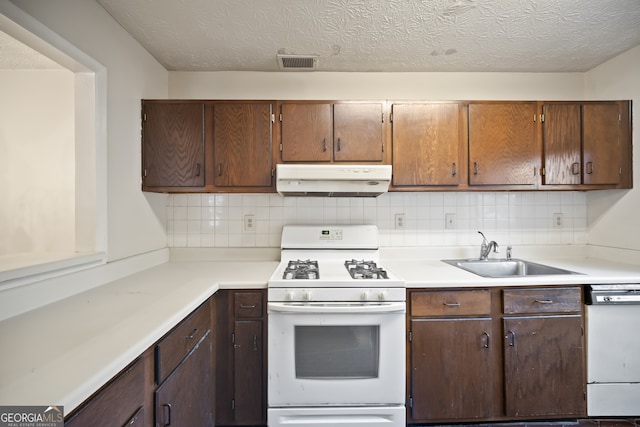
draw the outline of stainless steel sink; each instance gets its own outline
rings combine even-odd
[[[546,265],[518,259],[490,259],[486,260],[474,259],[453,259],[449,260],[441,260],[444,262],[454,266],[484,277],[497,278],[522,277],[546,275],[556,275],[579,274],[575,272]]]

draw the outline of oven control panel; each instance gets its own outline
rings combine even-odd
[[[309,302],[313,301],[317,302],[322,301],[326,302],[335,301],[368,302],[393,301],[405,301],[406,297],[405,288],[340,288],[337,292],[335,288],[268,288],[268,300],[274,302]]]
[[[343,230],[341,229],[322,229],[321,231],[320,229],[320,234],[319,239],[322,240],[342,240],[343,238]]]

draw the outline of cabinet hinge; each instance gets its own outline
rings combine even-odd
[[[544,167],[540,169],[540,174],[541,176],[545,176],[546,172],[545,168]]]
[[[235,345],[235,333],[232,333],[231,336],[231,343]]]
[[[147,168],[144,168],[143,175],[143,177],[147,177],[148,176],[148,172]]]
[[[143,113],[143,121],[147,121],[147,117],[146,113]]]
[[[408,398],[408,403],[407,401],[409,408],[413,408],[413,399],[410,395]]]
[[[393,113],[390,113],[389,116],[389,120],[392,124],[393,120]]]
[[[411,342],[412,342],[412,331],[408,331],[408,341]]]
[[[271,177],[274,177],[275,175],[275,168],[272,168],[271,173]]]
[[[281,153],[283,150],[283,146],[281,142],[279,145],[279,149]]]
[[[275,114],[272,113],[271,116],[271,122],[274,123],[275,123]]]
[[[545,119],[545,115],[544,114],[540,114],[540,123],[544,123]]]

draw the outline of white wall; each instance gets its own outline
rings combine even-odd
[[[140,147],[140,99],[145,98],[167,98],[168,72],[147,52],[101,7],[95,1],[77,0],[14,0],[13,3],[100,63],[105,66],[107,77],[107,180],[106,187],[107,195],[108,259],[113,260],[166,247],[165,212],[166,196],[159,194],[145,194],[140,191],[141,152]]]
[[[65,70],[0,70],[0,169],[0,209],[0,255],[30,252],[73,252],[75,248],[75,203],[74,182],[75,178],[74,109],[74,78],[72,72]]]
[[[169,72],[169,97],[179,99],[330,99],[334,100],[349,99],[390,99],[461,100],[484,99],[533,100],[582,99],[584,91],[582,74],[577,73],[368,73],[285,72]]]
[[[638,46],[585,73],[585,93],[588,98],[599,99],[631,99],[633,103],[633,121],[635,125],[633,131],[634,151],[633,155],[634,175],[634,189],[630,190],[592,192],[588,193],[588,240],[589,244],[609,247],[640,250],[640,152],[637,148],[637,141],[640,141],[640,123],[638,111],[640,105],[640,50]]]

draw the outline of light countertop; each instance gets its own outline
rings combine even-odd
[[[279,262],[271,257],[266,260],[231,260],[211,261],[200,252],[187,251],[164,263],[10,318],[0,322],[0,341],[3,347],[0,369],[0,405],[64,405],[65,413],[69,413],[165,334],[192,311],[219,289],[263,288]],[[517,285],[618,283],[640,283],[640,265],[589,257],[584,254],[564,258],[553,254],[548,258],[541,256],[523,256],[517,257],[581,273],[577,275],[545,276],[509,279],[492,279],[484,278],[442,262],[439,258],[460,258],[449,253],[437,258],[430,256],[421,257],[382,252],[381,264],[406,281],[408,288],[429,287],[496,286]],[[233,259],[244,259],[240,254],[234,254]]]
[[[256,288],[265,287],[277,261],[225,262],[172,262],[163,264],[0,322],[0,341],[2,345],[2,362],[0,366],[0,402],[4,405],[63,405],[66,414],[71,411],[153,344],[221,287]]]

